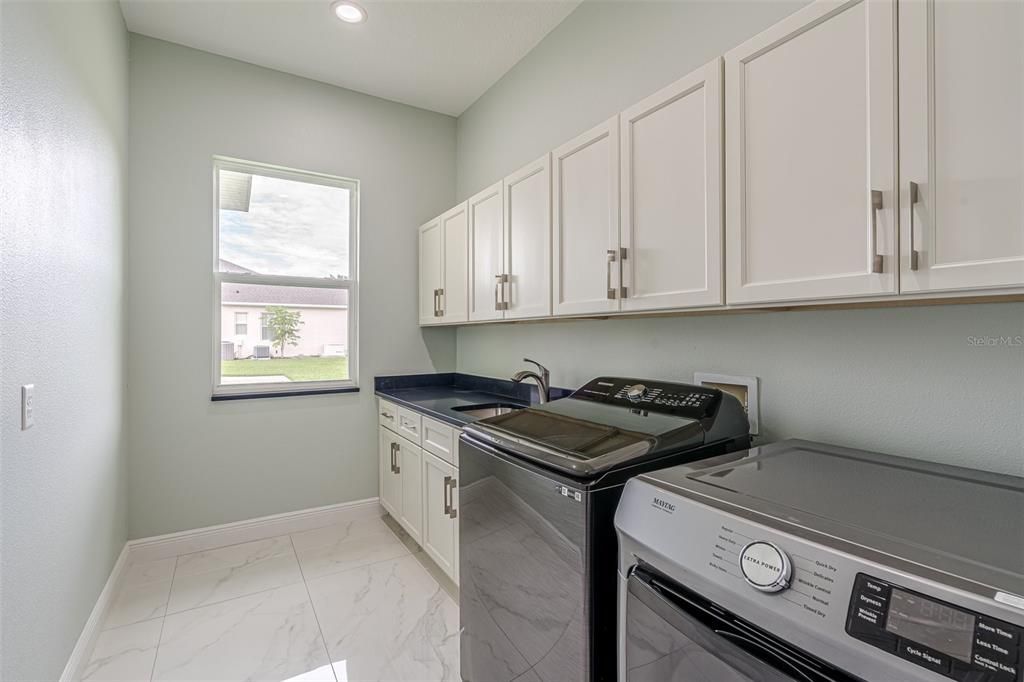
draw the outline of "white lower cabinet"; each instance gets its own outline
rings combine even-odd
[[[458,533],[457,450],[459,430],[403,407],[381,400],[378,411],[379,437],[379,493],[381,505],[426,553],[454,582],[458,583]],[[403,428],[402,417],[406,426],[413,421],[418,425],[415,432]]]
[[[457,511],[455,507],[455,496],[457,489],[457,471],[455,467],[429,452],[424,452],[423,459],[423,540],[421,544],[426,553],[452,578],[457,581],[458,561],[458,530]]]

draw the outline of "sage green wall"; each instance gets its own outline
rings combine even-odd
[[[384,373],[450,371],[455,366],[453,329],[417,329],[417,225],[453,204],[455,119],[150,38],[131,35],[128,285],[128,355],[129,537],[136,538],[377,496],[376,427],[373,376]],[[215,154],[360,179],[361,183],[359,358],[360,393],[211,403],[213,192],[211,162]]]
[[[4,2],[0,7],[0,308],[0,598],[0,680],[57,680],[125,542],[125,451],[122,444],[124,395],[123,256],[125,165],[128,113],[128,36],[117,2]],[[20,429],[20,385],[35,384],[35,427]]]
[[[601,373],[691,381],[695,370],[760,376],[762,384],[762,441],[799,437],[1024,475],[1024,346],[973,346],[972,337],[1024,336],[1024,303],[888,309],[756,313],[672,318],[553,322],[465,327],[458,329],[457,365],[460,372],[506,377],[522,365],[521,357],[534,357],[550,366],[555,384],[572,388]],[[462,199],[743,41],[800,7],[803,2],[607,2],[587,0],[459,118],[457,135],[458,195]]]

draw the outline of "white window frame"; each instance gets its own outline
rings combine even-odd
[[[212,228],[213,240],[213,326],[211,356],[213,400],[224,399],[351,392],[358,390],[358,287],[359,180],[219,156],[214,156],[213,161]],[[219,176],[222,170],[258,175],[345,189],[350,191],[349,240],[349,280],[324,278],[220,272]],[[288,383],[254,383],[222,385],[220,351],[222,338],[221,299],[222,284],[239,283],[343,289],[348,291],[348,380],[314,381]]]
[[[240,311],[236,311],[234,314],[234,328],[235,336],[248,336],[248,312]],[[238,331],[239,325],[245,326],[245,332],[240,334]],[[239,317],[243,318],[241,322],[239,322]]]

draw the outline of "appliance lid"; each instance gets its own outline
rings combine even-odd
[[[1024,478],[987,472],[797,440],[790,440],[752,449],[744,456],[728,463],[705,462],[706,467],[682,465],[642,476],[654,485],[726,510],[759,517],[758,521],[788,533],[800,527],[990,587],[1024,593]]]
[[[721,393],[709,388],[632,379],[601,377],[590,382],[567,398],[489,418],[468,425],[463,429],[470,437],[576,476],[593,476],[617,467],[677,450],[699,446],[705,443],[704,421],[714,414],[721,400]],[[645,391],[634,398],[626,398],[627,389],[640,385]]]

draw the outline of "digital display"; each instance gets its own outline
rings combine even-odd
[[[886,630],[912,641],[967,662],[971,662],[975,616],[897,589],[892,589],[886,625]]]

